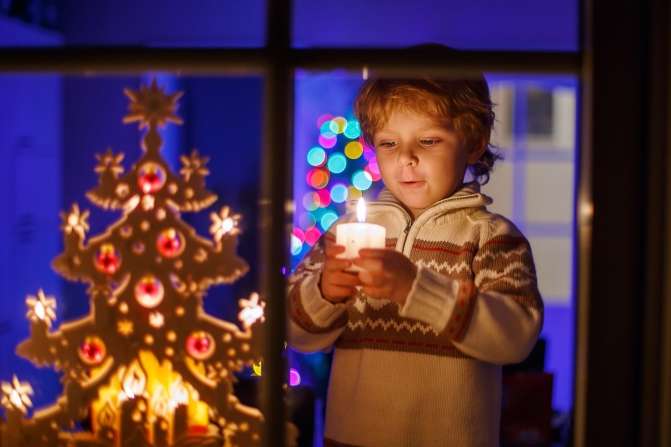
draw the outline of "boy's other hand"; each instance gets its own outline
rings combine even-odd
[[[347,259],[342,259],[335,257],[339,254],[345,251],[345,247],[326,241],[325,252],[326,258],[322,272],[320,282],[320,289],[323,297],[328,301],[334,303],[340,303],[346,301],[355,295],[357,286],[361,285],[358,275],[355,273],[344,271],[352,266],[352,261]]]
[[[354,260],[354,264],[364,269],[359,272],[359,278],[363,286],[362,291],[373,298],[388,299],[403,306],[410,291],[418,270],[413,262],[401,253],[390,249],[360,249],[359,258]]]

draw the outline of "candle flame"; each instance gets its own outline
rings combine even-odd
[[[366,206],[363,197],[360,197],[357,203],[357,211],[356,209],[357,216],[357,220],[360,222],[365,222],[366,218]]]
[[[164,418],[167,417],[168,411],[170,408],[169,399],[165,390],[163,386],[159,385],[155,389],[153,394],[151,403],[153,410],[156,415]]]
[[[127,398],[131,399],[142,394],[144,392],[146,384],[146,376],[137,360],[130,365],[125,374],[123,381],[123,390]]]
[[[113,427],[116,418],[114,408],[108,400],[105,405],[101,411],[98,417],[98,422],[100,426],[107,427]]]
[[[176,379],[170,386],[169,393],[170,396],[169,401],[169,407],[172,411],[179,405],[183,404],[187,404],[189,400],[189,395],[188,391],[180,379]]]

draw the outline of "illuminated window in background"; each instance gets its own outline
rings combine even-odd
[[[544,326],[541,336],[546,340],[545,370],[554,374],[553,407],[563,412],[572,407],[573,347],[574,320],[573,315],[573,239],[576,138],[576,95],[577,79],[569,77],[503,77],[488,76],[497,119],[492,140],[505,159],[496,163],[489,183],[482,188],[483,192],[493,198],[495,202],[487,209],[510,218],[526,236],[531,245],[537,271],[539,287],[546,306]]]

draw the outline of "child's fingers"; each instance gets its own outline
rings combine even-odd
[[[362,286],[362,292],[369,296],[373,298],[384,299],[389,299],[389,294],[386,287]]]
[[[359,278],[358,274],[339,271],[335,271],[329,275],[329,283],[339,286],[346,286],[351,287],[361,285],[361,282]]]
[[[345,301],[356,293],[356,289],[353,287],[330,285],[325,293],[326,297],[329,301],[336,302],[340,302]]]
[[[324,270],[331,272],[344,270],[352,266],[352,261],[345,259],[329,258],[324,264]]]
[[[339,245],[338,245],[334,243],[327,242],[325,246],[325,253],[327,257],[334,257],[344,252],[345,250],[345,246]]]
[[[362,285],[373,287],[378,287],[382,286],[386,283],[385,276],[382,274],[377,273],[367,270],[363,270],[359,272],[359,278]]]
[[[389,252],[394,250],[387,249],[369,248],[363,248],[359,250],[359,258],[384,258]]]
[[[377,258],[358,258],[353,260],[354,265],[358,266],[365,270],[372,272],[381,272],[383,269],[383,263],[381,259]]]

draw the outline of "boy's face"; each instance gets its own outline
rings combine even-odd
[[[373,138],[378,162],[384,184],[416,217],[424,210],[436,202],[453,194],[461,185],[467,164],[476,162],[482,151],[469,153],[456,133],[442,126],[428,115],[406,110],[395,110],[381,129],[376,132]]]

